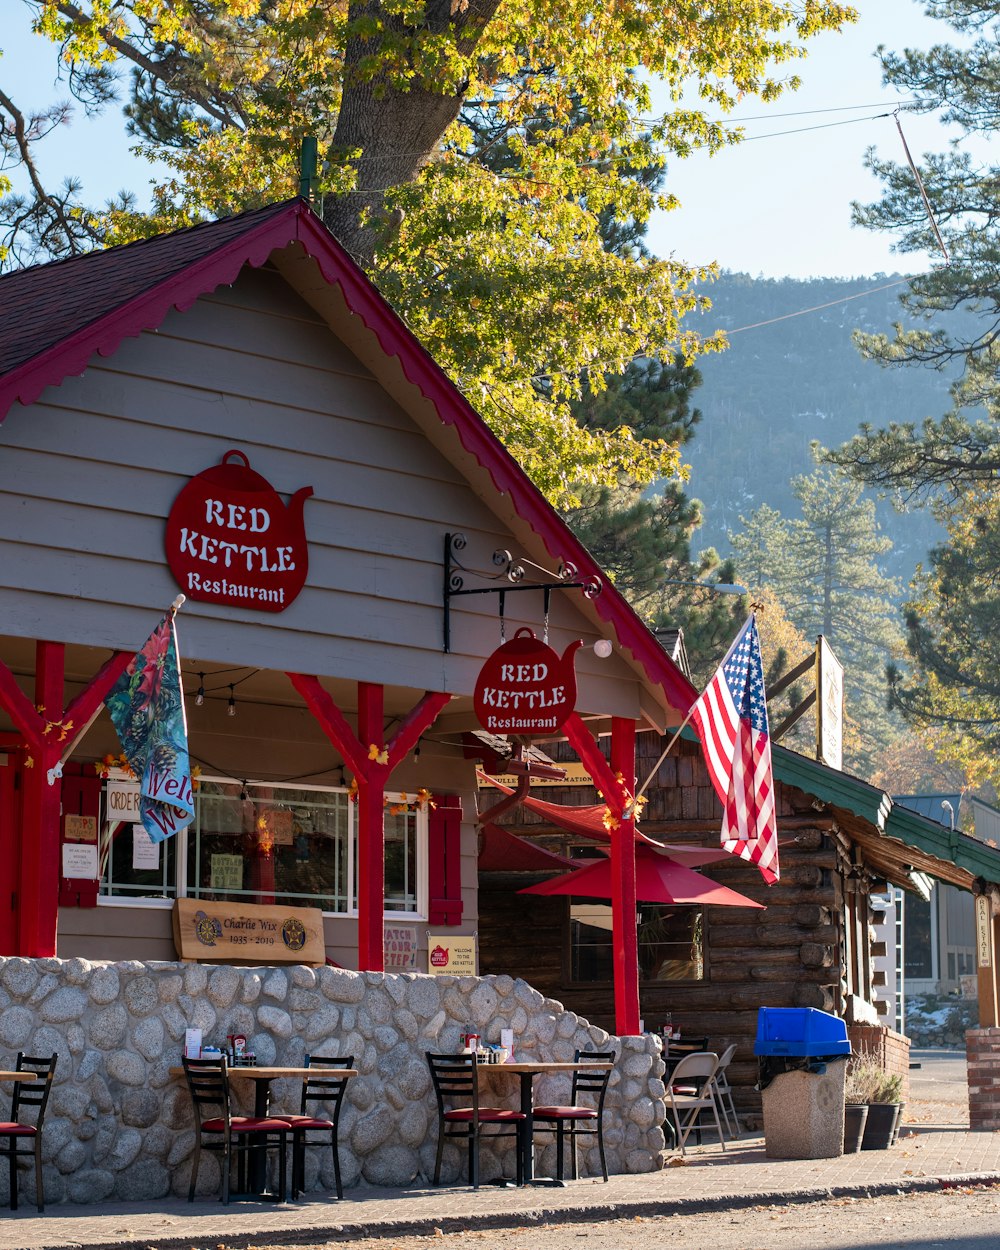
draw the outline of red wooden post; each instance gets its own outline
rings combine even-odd
[[[18,941],[20,954],[29,957],[50,957],[56,954],[59,876],[61,788],[57,781],[50,784],[47,772],[58,764],[65,743],[59,741],[61,731],[51,731],[31,748],[32,768],[25,768],[22,855],[18,902]],[[37,642],[36,647],[35,700],[43,721],[61,721],[63,717],[63,700],[65,648],[63,644]]]
[[[364,774],[358,776],[358,947],[359,969],[363,971],[384,971],[383,917],[384,913],[384,807],[385,785],[389,775],[388,765],[369,759]],[[384,690],[380,685],[358,683],[358,735],[362,746],[376,746],[380,753],[384,748]]]
[[[41,715],[21,691],[8,667],[0,662],[0,705],[10,716],[25,742],[24,797],[20,836],[21,858],[16,877],[7,865],[0,886],[0,908],[11,908],[0,929],[17,935],[13,942],[15,949],[0,953],[48,957],[56,953],[57,903],[60,872],[60,788],[56,779],[50,784],[47,774],[76,746],[101,708],[103,700],[133,658],[131,653],[117,652],[64,711],[62,706],[64,681],[64,644],[36,643],[35,702],[43,709]]]
[[[331,742],[338,748],[358,785],[358,966],[361,971],[384,971],[383,915],[384,911],[384,794],[391,773],[451,699],[449,694],[426,692],[401,722],[388,743],[384,742],[384,688],[367,683],[358,683],[358,734],[353,733],[342,713],[314,675],[287,674]],[[378,755],[385,751],[386,762],[371,758],[373,745]]]
[[[621,814],[619,827],[613,834],[611,844],[612,878],[614,893],[612,900],[613,948],[616,1019],[616,1030],[619,1034],[634,1035],[640,1032],[640,1020],[635,849],[635,822],[632,808],[628,808],[629,815]],[[612,770],[624,778],[621,783],[629,795],[634,795],[636,787],[635,766],[636,729],[634,721],[616,717],[612,719],[611,760]]]
[[[613,963],[616,1016],[616,1031],[621,1035],[638,1034],[640,1010],[639,1006],[635,882],[635,823],[631,813],[626,817],[626,804],[635,792],[635,723],[621,718],[612,718],[611,763],[606,760],[582,718],[574,711],[567,720],[565,728],[569,741],[591,774],[611,813],[620,823],[612,838],[612,872],[614,891],[611,899],[613,932]]]

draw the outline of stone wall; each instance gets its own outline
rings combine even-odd
[[[572,1060],[575,1048],[619,1052],[606,1100],[605,1136],[611,1173],[656,1171],[662,1162],[664,1106],[663,1064],[654,1037],[612,1037],[521,981],[506,976],[470,977],[361,973],[327,967],[249,968],[156,962],[99,963],[82,960],[0,958],[0,1065],[13,1067],[16,1053],[59,1057],[43,1133],[45,1203],[147,1200],[187,1193],[194,1142],[193,1116],[186,1087],[169,1069],[180,1065],[185,1029],[201,1028],[205,1044],[224,1044],[227,1033],[243,1033],[261,1065],[301,1066],[306,1054],[352,1055],[359,1074],[348,1086],[339,1129],[344,1183],[401,1186],[428,1181],[433,1174],[437,1117],[425,1051],[457,1052],[460,1034],[473,1026],[486,1042],[499,1042],[500,1028],[512,1028],[518,1059]],[[513,1173],[513,1138],[482,1150],[482,1179]],[[333,1189],[331,1152],[308,1150],[305,1189]],[[551,1103],[568,1099],[568,1078],[550,1076],[536,1080],[536,1101]],[[445,1154],[442,1182],[466,1184],[464,1150],[449,1144]],[[298,1081],[274,1081],[271,1108],[298,1111]],[[219,1193],[218,1162],[203,1152],[198,1193]],[[490,1073],[499,1098],[517,1106],[516,1078]],[[554,1174],[554,1145],[535,1147],[538,1174]],[[25,1208],[35,1200],[32,1167],[20,1173],[20,1199]],[[581,1175],[600,1174],[596,1150],[581,1154]],[[0,1203],[7,1203],[7,1168],[0,1169]],[[251,1111],[252,1089],[248,1081],[245,1113]]]

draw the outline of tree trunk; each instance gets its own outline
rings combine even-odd
[[[468,83],[442,87],[417,75],[404,86],[398,84],[400,70],[369,72],[388,43],[450,34],[461,57],[472,55],[501,0],[427,0],[420,29],[405,26],[398,17],[385,15],[378,0],[350,4],[349,23],[356,33],[360,24],[379,23],[382,29],[374,33],[350,35],[345,50],[344,90],[332,146],[341,151],[358,149],[356,190],[346,195],[326,198],[323,220],[361,267],[371,266],[380,229],[386,190],[410,182],[433,155],[447,127],[456,119],[463,102]]]

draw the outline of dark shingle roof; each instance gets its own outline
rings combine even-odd
[[[267,221],[288,212],[287,202],[130,244],[13,272],[0,278],[0,375],[8,374],[161,284]]]

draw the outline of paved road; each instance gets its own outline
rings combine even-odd
[[[969,1126],[967,1072],[965,1051],[960,1050],[926,1049],[910,1051],[911,1063],[919,1063],[922,1067],[910,1070],[910,1101],[906,1115],[907,1122],[958,1127]]]
[[[327,1242],[328,1247],[348,1247],[352,1250],[633,1250],[875,1250],[994,1250],[1000,1240],[1000,1188],[946,1190],[933,1194],[911,1194],[895,1197],[839,1200],[782,1206],[761,1205],[745,1210],[602,1221],[598,1223],[567,1223],[501,1230],[471,1228],[461,1233]]]

